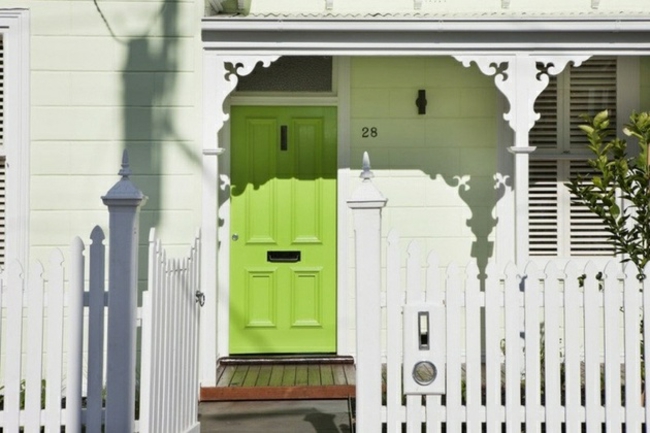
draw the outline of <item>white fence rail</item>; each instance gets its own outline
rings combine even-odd
[[[200,425],[197,421],[198,377],[198,344],[199,312],[202,301],[199,286],[200,258],[200,234],[196,235],[188,257],[181,259],[168,259],[165,251],[152,228],[150,233],[149,258],[148,291],[143,294],[143,330],[142,365],[147,367],[149,374],[142,376],[141,387],[141,431],[161,433],[190,432],[198,432]]]
[[[492,264],[487,268],[483,288],[478,277],[480,271],[473,262],[462,272],[452,263],[441,276],[436,254],[429,254],[425,272],[422,255],[417,242],[409,245],[405,282],[400,281],[401,264],[397,236],[393,231],[388,238],[387,289],[385,307],[388,325],[385,347],[389,348],[386,361],[386,405],[374,408],[372,416],[381,417],[389,433],[400,432],[404,423],[408,432],[421,432],[424,424],[426,432],[502,432],[503,425],[510,432],[581,432],[621,431],[622,425],[628,433],[645,431],[645,423],[650,421],[650,405],[644,405],[650,386],[642,379],[648,376],[647,349],[642,342],[650,330],[649,320],[642,320],[650,304],[650,289],[648,281],[638,282],[635,268],[630,266],[622,273],[620,263],[611,260],[602,270],[590,263],[583,269],[572,263],[560,270],[551,262],[542,270],[532,263],[520,268],[510,263],[501,274]],[[431,338],[443,338],[446,369],[438,380],[446,380],[445,395],[407,396],[402,403],[403,338],[402,313],[404,305],[422,302],[444,304],[445,317],[432,318]]]

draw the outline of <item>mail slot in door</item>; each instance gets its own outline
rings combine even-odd
[[[293,263],[301,261],[301,251],[267,251],[267,262],[276,262]]]

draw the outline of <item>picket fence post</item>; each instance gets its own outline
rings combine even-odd
[[[129,178],[132,172],[129,167],[127,151],[123,152],[122,167],[119,173],[122,178],[101,198],[109,210],[109,270],[107,356],[106,433],[125,433],[134,431],[135,405],[136,329],[137,299],[139,209],[147,199]]]
[[[356,259],[356,362],[357,366],[356,397],[356,432],[380,432],[382,423],[381,416],[381,300],[381,210],[388,202],[371,181],[372,175],[367,151],[363,157],[362,183],[347,202],[353,213],[354,222]]]

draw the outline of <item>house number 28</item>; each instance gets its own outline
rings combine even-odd
[[[377,137],[378,133],[378,131],[376,127],[362,127],[362,136],[363,138],[367,138],[372,137],[372,138]]]

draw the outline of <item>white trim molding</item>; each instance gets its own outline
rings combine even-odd
[[[4,146],[6,150],[7,165],[6,193],[7,197],[6,214],[6,261],[16,259],[23,263],[29,263],[29,200],[30,194],[29,171],[30,145],[30,14],[28,10],[22,9],[0,10],[0,28],[4,49]]]
[[[280,56],[221,56],[214,52],[203,51],[203,102],[202,215],[202,228],[203,240],[201,246],[202,261],[201,274],[201,284],[206,297],[206,303],[201,315],[201,328],[205,330],[218,330],[216,335],[212,332],[201,332],[200,356],[201,386],[216,386],[216,374],[215,361],[221,356],[228,355],[229,289],[228,284],[218,283],[220,273],[227,272],[228,263],[217,259],[219,248],[219,189],[221,178],[219,171],[219,157],[225,149],[219,147],[219,133],[229,118],[229,112],[225,108],[227,99],[237,85],[238,77],[250,74],[259,62],[266,68]],[[224,225],[227,231],[229,221],[225,221]],[[231,68],[226,68],[229,63]]]

